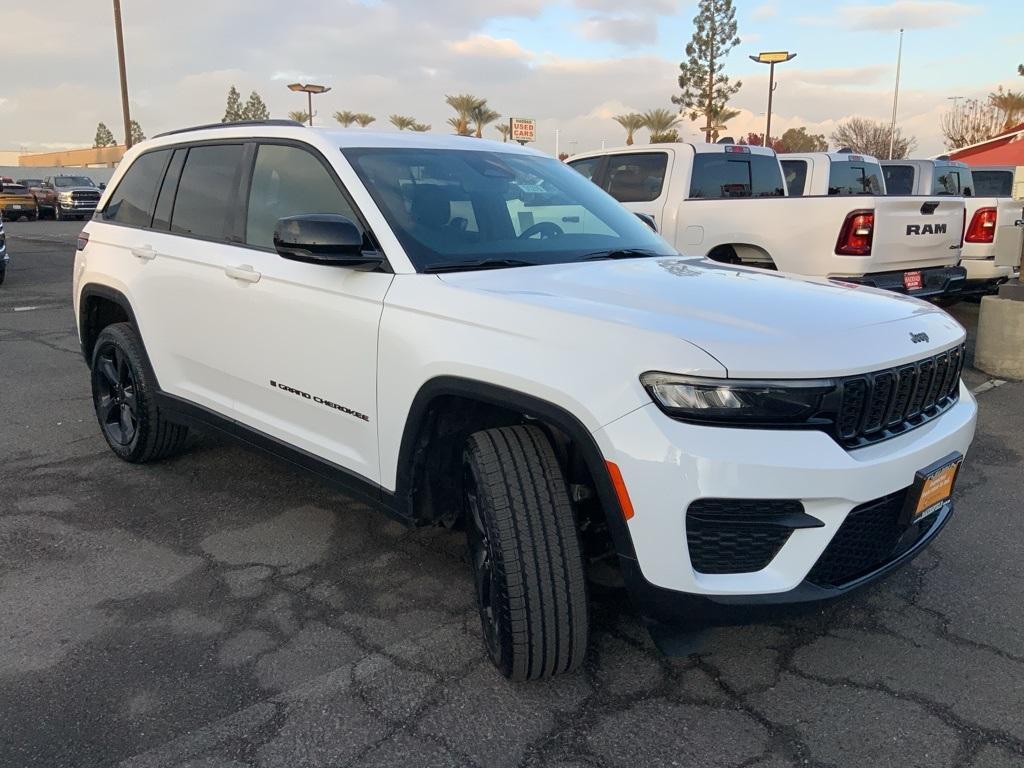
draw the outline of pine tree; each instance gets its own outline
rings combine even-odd
[[[241,119],[246,120],[266,120],[270,118],[270,114],[264,102],[255,90],[250,93],[245,107],[241,110]]]
[[[229,90],[227,97],[226,108],[222,123],[238,122],[243,119],[240,94],[233,84]]]
[[[700,0],[698,14],[694,19],[695,29],[691,40],[685,48],[687,60],[680,63],[680,73],[678,81],[682,93],[672,97],[672,102],[680,106],[681,111],[688,110],[691,121],[703,115],[707,121],[705,129],[705,140],[711,142],[714,129],[712,117],[723,112],[728,101],[741,87],[741,82],[732,83],[724,73],[725,60],[731,49],[740,43],[732,0]]]
[[[146,140],[146,137],[139,124],[136,120],[131,120],[130,124],[131,132],[131,142],[133,145]]]
[[[93,147],[98,148],[116,145],[116,141],[112,133],[102,121],[97,126]]]

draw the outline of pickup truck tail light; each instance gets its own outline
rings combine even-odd
[[[76,247],[77,251],[83,251],[88,244],[89,240],[89,234],[86,232],[81,232],[77,237],[76,243]]]
[[[967,230],[965,237],[965,243],[993,243],[997,219],[997,209],[993,207],[984,207],[976,211]]]
[[[874,210],[855,210],[848,214],[843,224],[836,244],[835,253],[840,255],[867,256],[871,255],[874,224]]]

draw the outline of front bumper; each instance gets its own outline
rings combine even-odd
[[[627,524],[635,558],[620,557],[631,594],[643,611],[677,603],[691,609],[694,604],[727,606],[800,602],[834,597],[882,576],[923,548],[946,522],[950,509],[942,510],[932,527],[910,553],[851,583],[824,589],[807,583],[807,577],[853,509],[912,486],[917,472],[954,452],[966,454],[976,427],[976,403],[962,383],[959,401],[941,416],[897,437],[849,452],[824,433],[815,431],[789,431],[703,427],[670,420],[652,404],[628,414],[595,433],[605,458],[618,464],[636,513]],[[824,525],[794,530],[769,563],[758,571],[739,573],[701,573],[692,566],[687,536],[687,510],[696,499],[798,499],[806,513]]]
[[[959,295],[967,279],[967,270],[962,266],[952,266],[923,268],[919,270],[902,270],[891,272],[873,273],[858,277],[837,277],[836,280],[870,286],[919,298],[936,298]],[[908,292],[905,286],[904,274],[909,271],[920,271],[922,280],[922,288]]]

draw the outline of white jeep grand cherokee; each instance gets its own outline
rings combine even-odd
[[[409,525],[463,524],[467,532],[487,652],[504,675],[535,679],[575,668],[583,659],[588,637],[587,565],[599,557],[616,557],[637,609],[652,622],[730,621],[748,619],[755,607],[839,596],[904,564],[931,540],[950,517],[952,485],[975,428],[976,403],[960,382],[965,333],[943,310],[867,288],[805,280],[680,256],[636,217],[567,165],[528,149],[471,138],[317,130],[270,121],[192,129],[146,141],[129,151],[79,241],[73,286],[77,320],[100,426],[113,452],[129,462],[162,459],[182,446],[188,425],[216,428],[332,477]]]

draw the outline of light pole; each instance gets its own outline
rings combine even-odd
[[[287,86],[291,91],[300,92],[306,92],[308,97],[308,123],[311,128],[313,125],[312,94],[322,94],[332,89],[328,86],[313,84],[292,83]]]
[[[793,59],[798,54],[781,51],[776,51],[772,52],[762,52],[755,56],[752,55],[748,57],[753,61],[770,65],[770,75],[766,125],[765,136],[763,143],[764,146],[769,146],[771,121],[773,98],[773,93],[776,86],[774,80],[774,69],[776,64],[787,62]]]
[[[131,124],[128,95],[121,15],[120,0],[113,0],[113,4],[120,82],[124,129],[126,150],[132,147]]]
[[[902,50],[902,46],[904,30],[901,28],[899,31],[899,42],[895,85],[891,125],[890,130],[890,137],[889,160],[893,159],[895,140],[899,86],[901,69]]]

